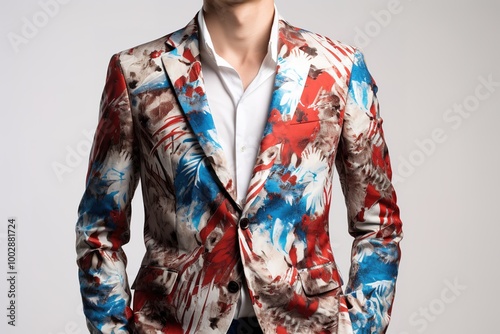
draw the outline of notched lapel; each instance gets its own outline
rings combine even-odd
[[[263,132],[263,136],[257,157],[257,160],[247,193],[245,210],[254,205],[258,195],[264,186],[275,163],[282,163],[280,156],[281,147],[283,143],[283,139],[281,131],[286,130],[287,125],[293,118],[301,99],[311,66],[311,55],[303,51],[302,48],[305,44],[301,37],[300,32],[290,26],[282,20],[280,20],[278,47],[278,54],[276,75],[274,87],[266,125]]]
[[[235,201],[236,197],[235,187],[228,170],[226,160],[222,148],[220,144],[212,115],[209,107],[201,69],[199,46],[198,31],[197,25],[194,19],[186,28],[172,35],[169,41],[172,45],[173,49],[162,56],[162,61],[173,87],[179,103],[186,116],[187,119],[203,150],[220,181],[226,190]]]
[[[277,69],[274,88],[271,103],[268,123],[272,123],[272,114],[273,110],[279,112],[283,121],[288,121],[292,119],[302,96],[311,65],[311,55],[302,50],[305,42],[303,41],[299,32],[287,25],[284,21],[280,20],[278,47]],[[272,129],[269,124],[264,131],[264,135],[271,132]]]

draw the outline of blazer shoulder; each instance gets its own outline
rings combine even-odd
[[[192,19],[186,26],[182,28],[161,37],[141,44],[121,51],[114,55],[118,56],[125,69],[128,63],[129,64],[139,63],[144,64],[154,59],[159,58],[165,53],[171,51],[188,38],[196,37],[197,29],[196,19]]]
[[[154,40],[143,43],[127,49],[121,51],[115,54],[119,59],[124,71],[126,71],[128,67],[134,64],[144,66],[150,61],[160,57],[166,52],[170,51],[171,48],[168,42],[174,33],[170,33]]]
[[[117,53],[113,56],[117,59],[128,85],[129,89],[135,90],[138,86],[150,81],[158,80],[164,77],[164,71],[161,59],[164,54],[176,49],[178,45],[182,43],[189,38],[196,38],[197,27],[194,18],[188,25],[178,30],[151,41],[126,49]]]
[[[313,57],[318,57],[326,59],[331,64],[342,65],[350,68],[355,60],[355,55],[360,51],[355,47],[337,40],[332,39],[324,35],[301,28],[295,27],[284,20],[284,28],[287,32],[286,35],[291,36],[296,36],[293,38],[300,41],[300,49]]]
[[[133,55],[137,58],[148,58],[151,56],[156,56],[154,55],[150,54],[156,52],[164,53],[167,49],[167,42],[172,34],[168,34],[154,40],[143,43],[121,51],[116,54],[122,59],[129,57]]]
[[[169,34],[156,39],[121,51],[114,54],[112,57],[121,70],[130,93],[133,91],[144,81],[163,72],[163,69],[161,65],[161,56],[169,50],[167,42],[172,34]]]

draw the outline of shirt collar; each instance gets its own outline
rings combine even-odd
[[[198,18],[200,35],[200,50],[201,56],[206,58],[212,63],[218,66],[222,66],[231,67],[225,60],[216,53],[213,43],[204,18],[203,10],[201,9],[198,14]],[[279,15],[275,4],[274,9],[274,14],[273,23],[271,29],[270,37],[268,47],[268,52],[265,58],[272,60],[273,64],[277,64],[278,45],[279,27]]]

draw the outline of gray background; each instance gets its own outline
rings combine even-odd
[[[484,79],[500,84],[499,5],[496,1],[365,0],[361,1],[278,0],[280,14],[293,24],[362,47],[370,69],[379,86],[379,96],[404,225],[403,255],[389,334],[439,333],[497,333],[499,265],[498,255],[499,217],[498,135],[500,92],[499,84],[484,86]],[[83,193],[90,140],[96,126],[99,101],[108,61],[113,53],[163,35],[185,25],[201,6],[201,1],[182,2],[151,0],[59,1],[57,10],[44,17],[42,5],[37,0],[4,1],[0,13],[0,35],[2,78],[0,97],[2,109],[1,134],[0,269],[0,333],[74,334],[87,332],[81,310],[75,263],[74,239],[77,205]],[[18,217],[18,315],[16,328],[7,326],[6,245],[6,224],[9,216]],[[336,182],[331,216],[334,252],[346,279],[351,239],[347,232],[343,198]],[[141,195],[138,191],[134,203],[132,242],[125,247],[129,258],[129,277],[134,278],[143,253]],[[39,26],[35,31],[22,30],[24,25],[36,21]],[[17,46],[9,41],[13,34],[26,39]],[[464,111],[462,115],[455,112],[461,105]]]

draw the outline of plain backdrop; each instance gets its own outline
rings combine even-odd
[[[440,333],[498,333],[499,234],[499,202],[500,86],[499,3],[491,0],[466,1],[462,0],[336,0],[276,0],[280,14],[293,24],[363,48],[370,71],[378,83],[381,109],[404,226],[403,254],[389,334]],[[116,52],[159,37],[184,26],[201,7],[201,1],[117,0],[95,1],[45,0],[2,1],[0,14],[1,119],[0,246],[0,333],[71,334],[87,332],[82,314],[74,246],[77,207],[83,192],[91,139],[96,126],[99,102],[109,59]],[[331,214],[333,247],[343,275],[346,280],[352,239],[348,234],[343,197],[336,180]],[[7,219],[12,216],[18,219],[17,271],[17,327],[7,326]],[[139,188],[133,201],[132,240],[126,247],[129,263],[129,280],[134,278],[143,254],[142,228],[143,212]]]

